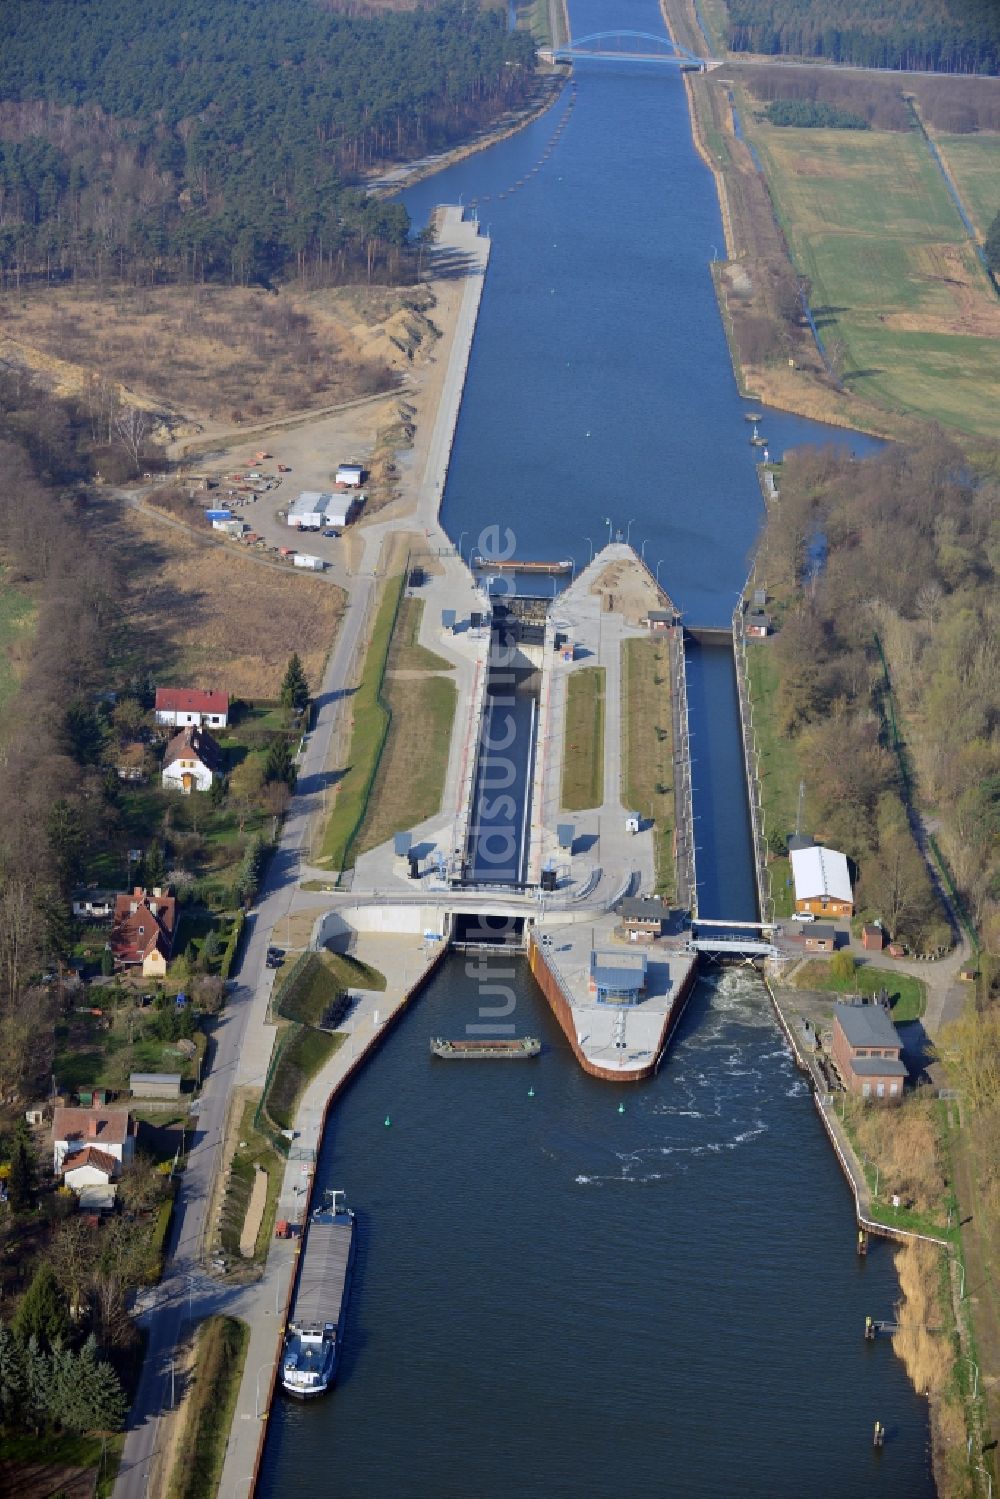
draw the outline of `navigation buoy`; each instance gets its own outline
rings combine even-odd
[[[625,1106],[623,1102],[620,1102],[617,1111],[620,1115],[625,1113]]]
[[[384,1121],[384,1125],[386,1128],[391,1127],[391,1117],[387,1114]]]
[[[530,1086],[528,1094],[529,1098],[533,1098],[535,1095],[535,1091],[533,1087],[534,1086]]]

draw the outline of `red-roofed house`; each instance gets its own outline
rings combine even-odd
[[[214,690],[208,691],[179,688],[160,688],[156,690],[155,705],[156,723],[178,727],[192,726],[222,728],[228,726],[229,704],[228,694]]]
[[[193,726],[182,730],[171,738],[165,750],[161,779],[164,788],[188,794],[192,791],[209,791],[216,776],[222,774],[223,756],[218,744],[207,731]]]
[[[112,922],[110,945],[116,968],[140,966],[144,977],[165,977],[176,932],[176,902],[174,897],[157,887],[150,892],[137,886],[131,894],[119,894],[116,898]]]
[[[111,1170],[130,1164],[134,1157],[135,1125],[127,1109],[96,1106],[92,1108],[58,1106],[53,1113],[53,1168],[55,1176],[91,1163],[102,1171],[109,1161],[113,1163]]]

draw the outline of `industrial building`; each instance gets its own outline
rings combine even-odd
[[[301,529],[344,528],[351,518],[357,502],[356,497],[344,494],[308,490],[302,492],[290,504],[287,515],[287,522],[290,527]]]

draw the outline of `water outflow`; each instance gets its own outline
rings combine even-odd
[[[357,1262],[337,1387],[323,1403],[273,1402],[260,1489],[262,1499],[317,1494],[326,1499],[750,1499],[931,1499],[925,1403],[914,1394],[887,1340],[864,1342],[864,1315],[889,1316],[898,1291],[890,1246],[874,1242],[866,1261],[856,1257],[849,1195],[754,975],[735,969],[698,986],[659,1076],[642,1086],[621,1091],[583,1074],[522,961],[449,960],[336,1106],[318,1164],[318,1187],[345,1187],[359,1217]],[[442,1061],[429,1056],[428,1037],[467,1035],[507,994],[517,1034],[540,1036],[544,1050],[537,1062]],[[870,1429],[877,1416],[890,1430],[885,1450],[873,1452]]]

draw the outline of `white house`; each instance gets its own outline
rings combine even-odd
[[[72,913],[75,918],[87,920],[107,920],[112,916],[116,896],[115,892],[92,888],[74,890],[72,897]]]
[[[63,1168],[63,1181],[77,1196],[81,1209],[110,1210],[114,1205],[116,1190],[115,1182],[122,1170],[121,1164],[116,1158],[97,1148],[89,1146],[69,1157]]]
[[[831,917],[850,917],[853,913],[853,895],[847,858],[842,852],[817,845],[791,849],[790,856],[794,886],[796,912]]]
[[[156,693],[155,704],[155,715],[157,723],[168,726],[181,727],[188,726],[222,728],[228,726],[229,706],[228,694],[214,690],[207,691],[179,688],[159,688]]]
[[[53,1172],[58,1177],[67,1169],[83,1168],[89,1164],[93,1152],[97,1169],[102,1170],[107,1160],[113,1160],[118,1168],[130,1164],[134,1157],[135,1139],[135,1124],[128,1110],[95,1106],[91,1108],[58,1106],[53,1113]]]
[[[207,731],[193,726],[184,729],[170,740],[165,751],[161,780],[164,788],[188,794],[193,791],[208,791],[216,776],[221,773],[222,755],[219,746]]]

